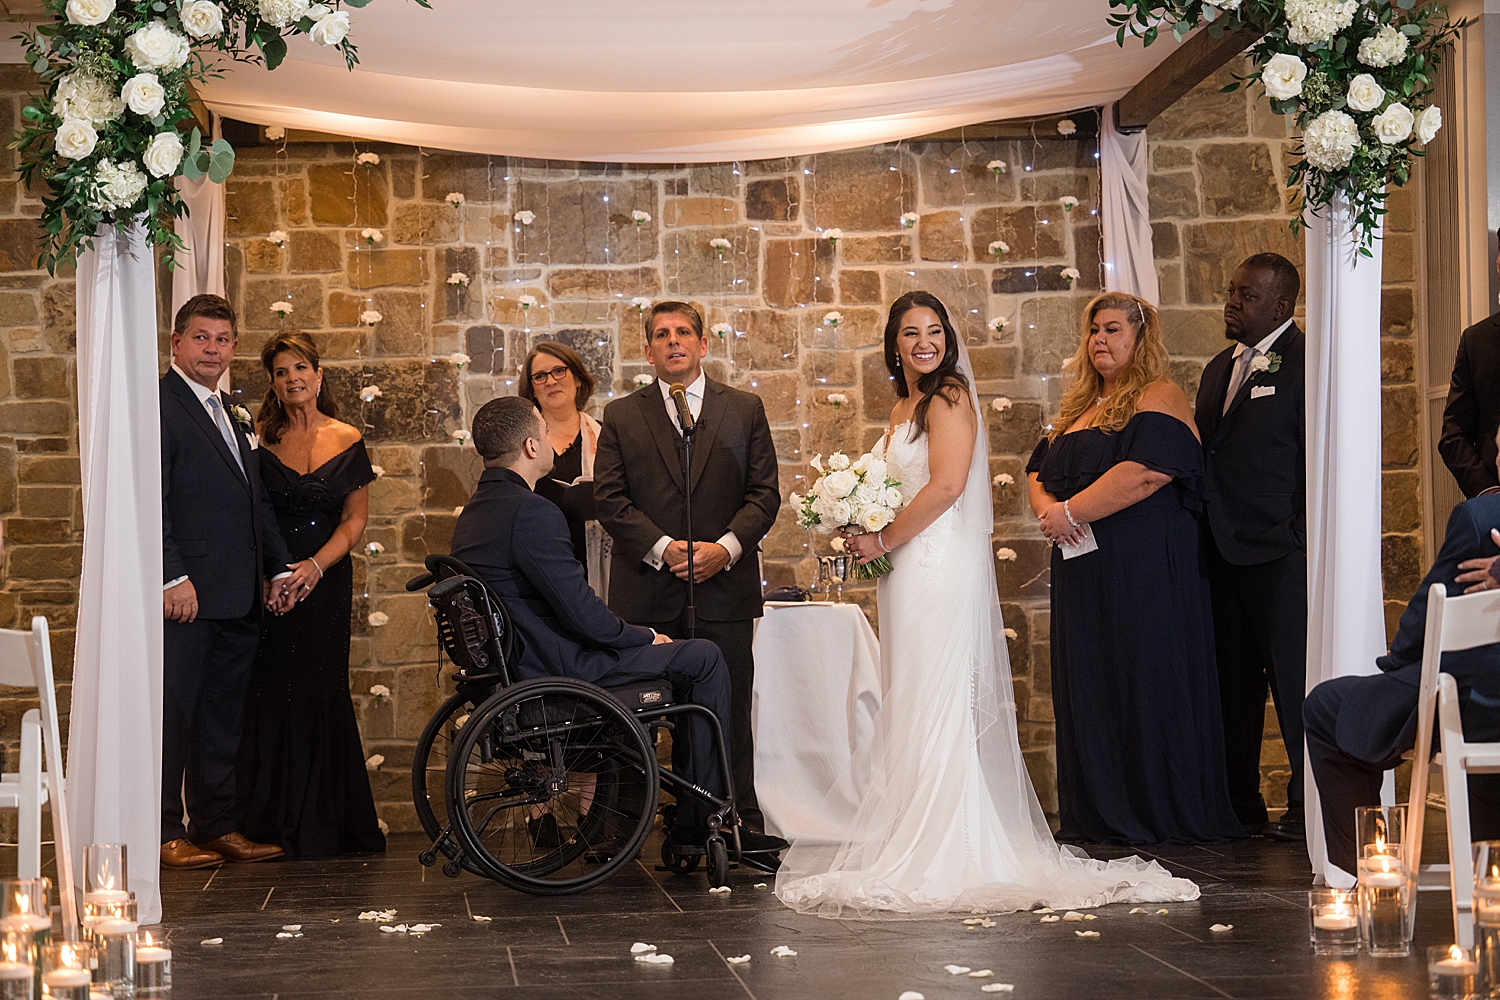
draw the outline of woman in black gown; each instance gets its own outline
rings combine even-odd
[[[299,602],[283,614],[265,616],[246,711],[237,772],[238,829],[260,842],[280,843],[290,856],[324,856],[385,850],[348,686],[352,600],[352,562],[348,554],[363,533],[367,515],[368,485],[375,477],[358,429],[335,419],[337,409],[324,387],[317,346],[305,333],[285,333],[270,340],[261,355],[272,382],[258,416],[260,473],[274,504],[281,534],[297,560],[308,560],[289,583]]]
[[[1133,296],[1110,292],[1090,302],[1060,416],[1028,463],[1030,500],[1045,536],[1057,544],[1051,555],[1051,647],[1061,840],[1117,844],[1213,843],[1244,835],[1228,796],[1209,591],[1199,554],[1198,516],[1202,509],[1203,456],[1185,394],[1167,377],[1168,360],[1155,307]],[[1098,549],[1064,559],[1066,545],[1088,549],[1091,537]]]

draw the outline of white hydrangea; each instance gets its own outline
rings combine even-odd
[[[1376,34],[1361,41],[1357,51],[1357,57],[1360,63],[1371,67],[1382,68],[1394,65],[1405,59],[1409,45],[1406,36],[1392,25],[1386,24]]]
[[[118,118],[125,108],[125,102],[109,82],[81,70],[66,75],[58,82],[53,105],[54,113],[62,119],[77,119],[98,126]]]
[[[1304,132],[1304,152],[1308,162],[1316,169],[1327,172],[1339,170],[1348,166],[1359,143],[1358,127],[1353,118],[1342,111],[1331,110],[1320,115],[1309,124]]]
[[[147,185],[148,179],[135,162],[101,160],[95,170],[96,189],[94,201],[95,206],[107,211],[116,211],[130,208],[139,200]]]
[[[186,63],[190,54],[190,44],[185,36],[170,29],[163,20],[157,19],[132,33],[124,43],[125,52],[135,66],[140,70],[177,69]]]
[[[1284,8],[1289,24],[1288,39],[1295,45],[1309,45],[1328,41],[1339,31],[1349,27],[1359,4],[1358,0],[1286,0]]]
[[[1411,111],[1402,104],[1398,102],[1391,105],[1372,120],[1372,127],[1381,143],[1389,145],[1403,142],[1411,136],[1415,120]]]
[[[296,23],[306,16],[312,5],[310,0],[259,0],[258,7],[260,17],[278,28],[286,28]]]

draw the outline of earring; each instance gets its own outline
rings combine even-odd
[[[899,356],[895,360],[895,364],[897,368],[901,367],[901,362]]]

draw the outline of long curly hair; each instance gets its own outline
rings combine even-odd
[[[1164,343],[1159,312],[1150,302],[1124,292],[1104,292],[1090,301],[1084,313],[1078,348],[1066,365],[1074,373],[1062,400],[1061,412],[1049,434],[1049,440],[1054,440],[1069,429],[1099,398],[1103,391],[1103,380],[1092,361],[1089,349],[1092,325],[1099,312],[1109,309],[1122,311],[1136,334],[1137,340],[1129,362],[1102,407],[1094,426],[1107,432],[1115,432],[1123,428],[1135,414],[1140,396],[1145,388],[1166,376],[1170,359]]]
[[[959,369],[960,351],[958,337],[943,303],[928,291],[915,290],[898,297],[891,305],[884,333],[884,358],[897,397],[909,397],[909,387],[899,365],[897,342],[904,315],[913,308],[928,308],[936,314],[944,331],[944,355],[937,368],[918,379],[917,388],[922,397],[913,411],[911,436],[914,440],[926,431],[926,416],[934,395],[942,394],[948,402],[955,404],[961,399],[967,399],[969,384],[967,377]]]
[[[316,370],[321,372],[320,353],[313,337],[299,331],[277,334],[265,344],[261,352],[261,360],[263,367],[274,383],[275,358],[282,353],[290,353],[309,363]],[[261,438],[273,445],[280,443],[282,433],[289,427],[290,419],[272,384],[268,387],[258,414]],[[330,417],[337,418],[338,408],[330,392],[318,392],[316,409]]]

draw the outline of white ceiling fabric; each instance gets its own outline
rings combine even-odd
[[[242,64],[200,87],[204,101],[216,113],[245,121],[471,152],[605,162],[697,162],[778,157],[869,145],[990,120],[1052,114],[1108,102],[1123,94],[1174,47],[1169,35],[1146,51],[1133,39],[1119,49],[1105,23],[1106,0],[545,0],[433,0],[433,11],[403,0],[378,0],[350,14],[362,64],[351,75],[334,51],[295,37],[286,61],[274,73]]]

